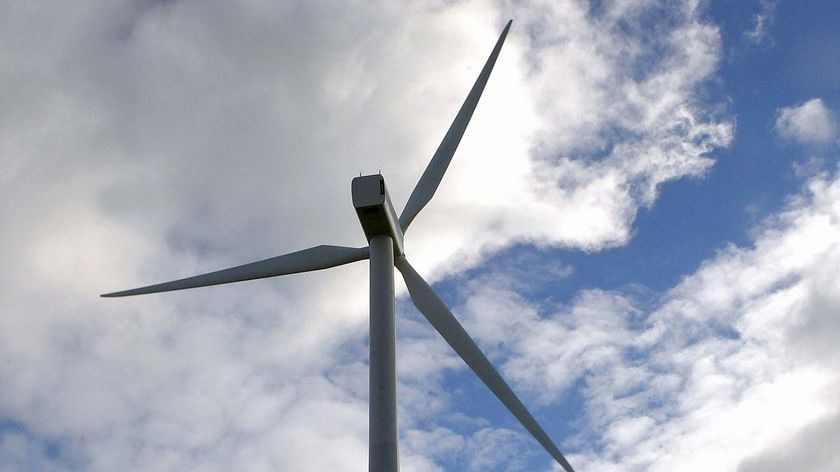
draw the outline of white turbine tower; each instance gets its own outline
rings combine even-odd
[[[369,243],[369,247],[357,248],[323,245],[223,270],[149,286],[106,294],[102,297],[119,297],[170,291],[237,282],[330,268],[366,259],[370,259],[370,315],[369,472],[398,472],[398,460],[395,349],[395,323],[394,266],[401,272],[413,303],[437,331],[486,385],[557,462],[568,472],[574,472],[569,463],[458,321],[432,289],[406,260],[403,247],[403,236],[412,221],[431,199],[437,189],[475,109],[511,25],[509,20],[461,108],[409,198],[401,215],[397,218],[382,175],[371,175],[354,178],[351,185],[353,204]]]

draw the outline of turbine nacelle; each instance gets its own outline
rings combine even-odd
[[[393,239],[394,255],[398,257],[404,255],[403,233],[400,227],[398,218],[392,204],[382,174],[355,177],[351,182],[352,201],[362,227],[368,241],[373,237],[379,235],[388,235]]]

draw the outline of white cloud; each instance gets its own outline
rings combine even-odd
[[[831,110],[827,108],[821,98],[814,98],[799,105],[778,109],[775,126],[777,132],[781,137],[808,144],[814,144],[827,143],[833,140],[836,134],[836,123]]]
[[[524,447],[522,443],[526,438],[520,434],[506,429],[495,429],[485,428],[473,435],[465,445],[466,465],[465,470],[472,472],[488,470],[503,470],[508,472],[527,470],[527,454],[523,454]]]
[[[759,11],[752,16],[752,27],[743,33],[743,38],[749,45],[758,45],[765,41],[769,35],[768,31],[774,21],[776,6],[776,0],[761,0]]]
[[[784,438],[779,442],[756,456],[741,463],[738,468],[738,472],[755,472],[760,471],[771,472],[800,469],[818,472],[828,472],[840,469],[840,458],[836,453],[836,438],[840,436],[840,415],[836,414],[834,416],[826,417],[804,427],[793,436]]]
[[[70,8],[32,1],[6,8],[0,18],[0,83],[5,92],[0,127],[0,245],[5,259],[0,271],[0,378],[0,446],[2,467],[86,470],[358,470],[366,459],[366,272],[364,264],[283,279],[126,300],[98,300],[97,293],[219,268],[321,243],[364,245],[348,196],[351,176],[383,169],[398,205],[403,202],[475,77],[504,20],[498,5],[474,1],[445,6],[315,2],[221,3],[122,1]],[[512,6],[517,21],[473,122],[437,198],[412,226],[408,242],[413,262],[433,279],[478,264],[488,252],[519,241],[593,249],[625,242],[638,207],[652,204],[658,186],[672,179],[703,174],[712,163],[709,153],[731,139],[731,126],[705,111],[694,90],[713,75],[719,53],[717,29],[703,21],[693,2],[663,7],[636,2],[613,3],[599,14],[588,14],[588,4],[568,1]],[[417,369],[401,378],[405,427],[418,432],[450,407],[441,374],[458,363],[447,351],[422,347],[423,336],[409,331],[402,360]],[[481,451],[483,424],[460,417],[465,447]],[[422,441],[407,442],[406,454],[418,470],[436,466],[422,460]],[[578,348],[592,366],[604,365],[605,355],[590,351],[582,333]],[[645,28],[664,8],[672,20],[654,35]],[[595,291],[582,297],[602,298],[607,307],[624,306],[624,298]],[[582,330],[609,341],[608,318]],[[562,364],[547,380],[563,389],[566,369]]]
[[[644,314],[629,295],[595,291],[583,292],[569,307],[530,302],[518,296],[503,278],[486,277],[466,290],[464,312],[474,334],[503,362],[505,373],[525,391],[559,402],[569,385],[582,382],[588,412],[578,442],[589,453],[575,456],[577,467],[588,470],[762,470],[770,465],[833,471],[836,466],[834,433],[837,421],[838,355],[832,343],[840,333],[837,317],[840,289],[834,269],[840,262],[840,176],[840,172],[811,177],[802,193],[790,199],[786,209],[763,223],[750,247],[728,246],[665,294],[656,308]]]

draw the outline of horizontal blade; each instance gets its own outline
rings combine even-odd
[[[467,127],[491,73],[512,22],[512,19],[506,25],[481,72],[450,127],[409,198],[399,220],[400,226],[404,234],[412,221],[431,199],[436,191],[443,177]]]
[[[485,356],[462,326],[431,288],[413,268],[404,257],[400,257],[394,263],[403,276],[413,303],[439,333],[478,376],[546,450],[567,472],[574,472],[571,466],[556,446]]]
[[[154,285],[100,295],[104,297],[119,297],[187,289],[277,276],[329,268],[369,258],[369,248],[354,248],[338,246],[322,245],[311,248],[239,266],[209,273]]]

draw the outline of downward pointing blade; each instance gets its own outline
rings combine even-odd
[[[120,297],[178,290],[229,283],[325,269],[369,258],[369,248],[354,248],[338,246],[322,245],[303,250],[231,268],[159,284],[100,295],[104,297]]]
[[[481,72],[450,127],[416,186],[412,192],[399,219],[401,230],[405,233],[411,222],[432,198],[438,187],[459,144],[488,80],[512,22],[512,19],[506,25]]]
[[[439,333],[488,387],[557,462],[568,472],[575,472],[571,466],[556,446],[485,356],[462,326],[431,288],[413,268],[404,257],[400,257],[394,263],[403,276],[413,303]]]

